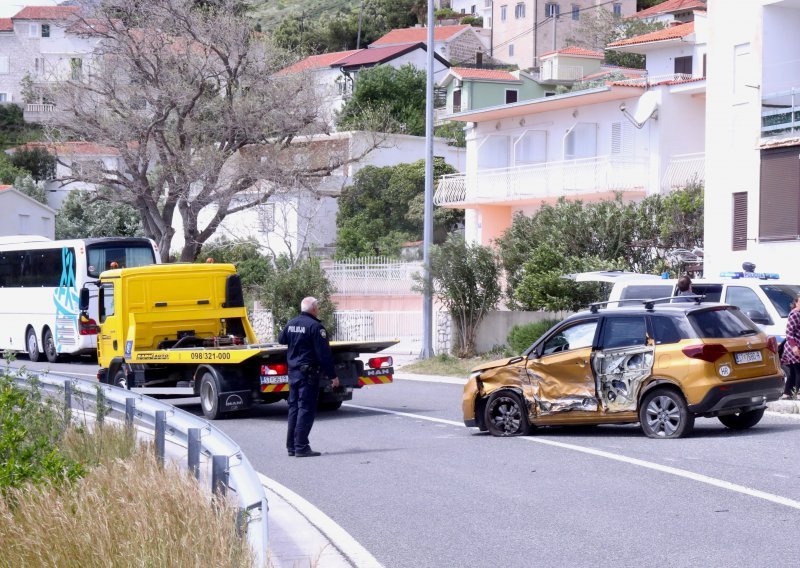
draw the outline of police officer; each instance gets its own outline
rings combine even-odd
[[[318,313],[318,300],[312,297],[305,297],[300,304],[301,314],[289,322],[279,335],[279,343],[288,345],[288,369],[290,386],[287,443],[288,456],[305,457],[319,456],[321,452],[311,451],[308,437],[315,418],[320,382],[322,377],[331,378],[333,388],[339,387],[339,380],[336,374],[332,356],[325,328],[317,317]]]

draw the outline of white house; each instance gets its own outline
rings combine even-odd
[[[43,120],[46,115],[54,110],[54,106],[36,94],[36,88],[69,78],[78,78],[87,72],[99,39],[76,28],[76,18],[79,10],[78,6],[27,6],[9,19],[0,19],[0,102],[13,102],[23,106],[26,121],[33,122]],[[27,90],[24,84],[30,80]]]
[[[37,235],[53,239],[55,234],[55,211],[51,208],[20,192],[9,185],[0,185],[0,236],[23,235]]]
[[[415,161],[425,158],[425,138],[398,134],[380,135],[378,147],[366,153],[376,140],[376,134],[361,132],[339,132],[332,134],[296,138],[294,142],[324,146],[325,152],[338,155],[345,160],[359,160],[351,162],[323,180],[316,192],[295,188],[288,191],[277,191],[265,204],[227,217],[218,230],[217,236],[233,239],[256,239],[264,249],[276,254],[290,253],[296,256],[312,248],[319,252],[330,251],[336,239],[336,215],[338,208],[336,199],[344,187],[351,183],[354,175],[368,165],[380,167]],[[448,145],[445,139],[435,139],[434,153],[459,171],[465,171],[465,149]],[[182,221],[177,213],[173,220],[176,233],[172,243],[173,251],[183,247]],[[210,206],[202,211],[199,218],[200,226],[204,226],[214,213],[214,207]]]
[[[706,134],[706,153],[708,168],[705,197],[705,273],[716,276],[720,271],[740,270],[744,261],[756,263],[758,272],[776,272],[787,278],[800,280],[800,263],[794,262],[800,253],[800,58],[800,43],[796,34],[800,26],[800,3],[796,0],[755,0],[739,3],[734,11],[725,0],[708,0],[709,35]]]
[[[609,47],[647,54],[648,74],[644,77],[619,81],[592,88],[530,100],[461,112],[448,117],[467,124],[467,173],[447,176],[440,181],[435,197],[436,205],[466,209],[465,237],[468,241],[489,244],[510,227],[515,213],[531,214],[545,203],[552,203],[562,197],[587,201],[607,199],[620,192],[625,200],[638,200],[649,194],[666,192],[704,178],[705,79],[702,74],[702,65],[694,65],[705,51],[705,20],[698,17],[698,21],[625,40]],[[683,71],[691,66],[691,73],[674,72],[675,64]],[[682,57],[691,57],[692,64],[688,65]]]
[[[635,13],[632,17],[644,20],[670,25],[674,22],[684,23],[693,20],[695,11],[702,10],[706,10],[707,0],[665,0],[665,1]]]

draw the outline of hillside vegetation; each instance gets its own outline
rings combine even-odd
[[[329,17],[339,13],[346,13],[359,4],[359,0],[249,0],[252,7],[251,13],[254,18],[258,19],[264,29],[273,29],[282,20],[287,17],[304,17],[311,21],[316,21],[323,17]]]

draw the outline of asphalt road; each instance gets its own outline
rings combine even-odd
[[[717,420],[698,419],[693,437],[680,440],[652,440],[644,437],[637,425],[542,429],[532,436],[499,440],[460,425],[460,385],[402,381],[363,389],[339,411],[319,415],[311,436],[312,447],[325,453],[320,458],[298,459],[285,456],[286,403],[260,406],[244,416],[215,423],[235,439],[258,470],[294,490],[334,519],[387,567],[512,566],[796,566],[800,564],[800,508],[800,420],[770,414],[755,428],[745,433],[730,433]],[[54,371],[90,375],[96,367],[88,363],[55,366]],[[197,404],[185,408],[200,414]]]

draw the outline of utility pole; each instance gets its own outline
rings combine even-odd
[[[356,49],[360,49],[361,35],[362,31],[363,9],[363,0],[360,1],[360,7],[358,25],[357,42]]]
[[[420,358],[426,359],[434,356],[432,339],[433,323],[432,277],[431,270],[431,249],[433,238],[433,134],[434,76],[434,4],[432,0],[428,0],[427,31],[427,47],[426,116],[425,130],[426,140],[423,243],[424,259],[423,337]]]

